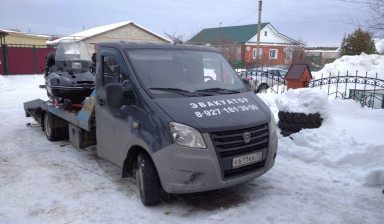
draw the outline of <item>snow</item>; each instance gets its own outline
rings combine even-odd
[[[123,21],[125,22],[121,22],[102,26],[96,27],[83,31],[64,37],[51,41],[47,41],[47,45],[52,45],[56,44],[62,40],[73,40],[75,39],[77,41],[81,40],[98,35],[99,34],[107,32],[127,25],[131,24],[135,25],[148,32],[152,34],[170,42],[172,42],[171,41],[155,33],[136,24],[132,21]]]
[[[382,54],[383,52],[384,54],[384,38],[374,38],[375,46],[377,51]]]
[[[0,29],[0,31],[8,33],[12,33],[17,34],[29,36],[38,37],[46,38],[47,39],[51,37],[47,35],[36,34],[28,33],[24,33],[16,31],[8,30]]]
[[[279,136],[279,147],[275,166],[266,174],[247,183],[225,189],[203,193],[175,196],[171,202],[164,202],[154,207],[144,207],[140,201],[139,193],[132,179],[121,179],[121,170],[113,164],[97,157],[95,147],[78,150],[66,141],[52,142],[47,141],[40,127],[33,119],[24,117],[23,102],[39,98],[47,99],[45,90],[37,87],[45,82],[42,75],[0,76],[0,203],[0,223],[203,223],[369,223],[382,223],[384,207],[384,142],[382,138],[382,132],[384,125],[384,110],[361,108],[359,104],[351,100],[329,100],[327,107],[329,116],[319,129],[306,129],[287,137]],[[287,96],[279,94],[258,94],[270,106],[277,123],[278,101]],[[286,91],[300,99],[301,94],[295,92]],[[321,93],[313,92],[313,96],[321,98]]]
[[[313,79],[320,79],[323,73],[323,77],[333,76],[337,76],[340,71],[340,76],[347,75],[347,70],[349,76],[355,76],[358,70],[358,76],[366,76],[375,78],[377,72],[379,79],[384,79],[384,55],[380,55],[374,54],[368,55],[364,53],[359,54],[361,55],[349,56],[342,56],[341,58],[337,59],[332,63],[326,64],[320,71],[316,72],[312,72]]]
[[[326,114],[328,107],[328,94],[323,91],[319,89],[309,88],[298,89],[294,90],[290,89],[286,92],[282,94],[276,100],[276,104],[279,110],[280,111],[302,113],[308,114],[312,113],[313,114],[318,113],[322,115]]]

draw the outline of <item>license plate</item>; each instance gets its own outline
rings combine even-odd
[[[242,156],[236,157],[232,159],[232,168],[234,168],[244,166],[261,161],[262,159],[262,151],[260,151],[258,152]]]

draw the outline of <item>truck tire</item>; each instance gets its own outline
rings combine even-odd
[[[67,123],[63,120],[52,114],[46,111],[43,122],[44,131],[48,140],[51,141],[56,141],[68,139],[68,127]]]
[[[139,153],[137,160],[137,167],[138,167],[136,175],[137,181],[137,185],[140,193],[140,197],[142,202],[145,206],[150,206],[159,203],[161,196],[161,186],[159,178],[155,167],[152,161],[148,155],[144,153]]]
[[[265,93],[269,87],[268,86],[266,83],[262,83],[262,85],[261,83],[257,90],[257,93]]]
[[[320,115],[321,114],[316,113],[316,114],[293,113],[291,112],[279,111],[278,115],[279,119],[279,123],[278,126],[281,130],[281,134],[284,136],[287,136],[294,133],[301,131],[302,129],[306,129],[319,128],[321,125],[323,120]]]

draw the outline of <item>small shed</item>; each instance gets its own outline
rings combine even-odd
[[[308,65],[306,64],[292,64],[289,69],[285,77],[287,81],[287,89],[294,89],[308,87],[309,83],[312,79],[312,75]]]

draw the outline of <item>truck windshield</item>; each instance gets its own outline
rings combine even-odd
[[[180,97],[223,94],[230,94],[248,91],[246,87],[221,54],[214,52],[187,50],[172,50],[148,49],[132,50],[125,50],[131,61],[139,79],[146,89],[155,97],[163,97],[172,95]]]

